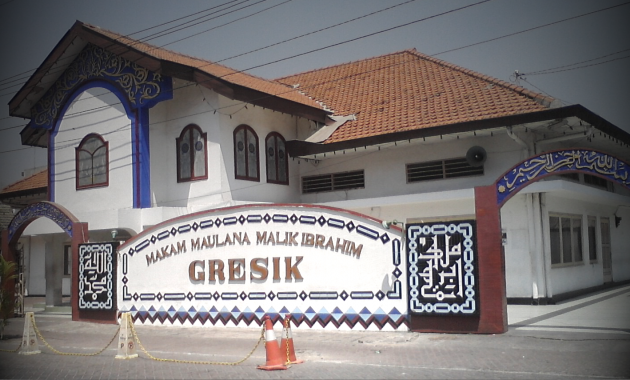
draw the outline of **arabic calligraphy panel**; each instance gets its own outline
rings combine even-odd
[[[409,224],[407,230],[408,269],[409,277],[409,308],[411,313],[441,315],[456,314],[473,315],[478,313],[477,266],[475,236],[475,220],[442,223],[424,224]]]
[[[86,310],[111,310],[114,306],[115,290],[114,286],[115,254],[118,243],[110,242],[103,243],[91,243],[79,245],[79,309]]]
[[[515,194],[522,188],[532,182],[546,176],[551,175],[577,171],[592,174],[620,184],[626,187],[630,187],[630,169],[626,163],[614,157],[601,152],[579,149],[545,153],[528,159],[516,166],[496,182],[497,200],[499,204],[503,203],[511,194]]]

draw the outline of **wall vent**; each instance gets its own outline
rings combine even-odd
[[[365,187],[364,174],[364,170],[359,170],[357,171],[345,172],[303,177],[302,180],[302,194],[323,192],[354,189]]]
[[[427,162],[408,164],[406,166],[407,183],[417,182],[440,179],[464,177],[469,176],[484,175],[484,166],[472,167],[465,158],[455,158],[457,159],[440,160]]]

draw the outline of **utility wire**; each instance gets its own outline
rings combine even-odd
[[[233,3],[240,0],[232,0],[227,2],[195,13],[151,27],[132,33],[126,36],[122,36],[114,41],[112,45],[121,38],[131,36],[140,33],[184,19],[210,11],[228,4]],[[4,78],[0,80],[0,84],[18,76],[31,73],[39,68],[34,68],[12,76]],[[144,39],[153,37],[164,32],[165,31],[160,31],[146,36],[142,39],[137,39],[136,43],[140,43]],[[224,10],[223,8],[222,10],[218,10],[208,15],[202,17],[208,17]],[[186,25],[186,23],[182,23],[168,29],[180,27]],[[237,4],[230,6],[232,7],[252,0],[244,0]],[[188,21],[189,22],[197,21],[201,18],[199,16],[198,18]],[[22,78],[29,78],[30,75],[27,76]],[[225,9],[229,9],[229,7]]]
[[[165,31],[157,32],[149,36],[142,38],[135,43],[142,43],[174,33],[215,19],[238,11],[259,4],[269,0],[260,0],[256,2],[236,9],[235,9],[223,14],[204,20],[192,24],[186,25],[193,21],[197,21],[198,19],[191,20],[179,26],[175,26],[167,29]],[[246,0],[241,3],[232,6],[236,6],[251,0]],[[199,19],[207,17],[205,16]]]
[[[376,35],[397,29],[421,22],[438,17],[461,10],[478,5],[488,2],[493,0],[482,0],[482,1],[457,8],[430,16],[410,22],[375,32],[326,46],[290,56],[276,60],[250,67],[246,69],[227,74],[219,78],[221,78],[251,70],[298,57],[313,53],[359,40]]]
[[[574,63],[547,69],[546,69],[535,71],[524,73],[521,74],[524,75],[528,75],[528,76],[541,74],[545,73],[549,71],[556,70],[569,67],[578,65],[584,63],[595,61],[601,59],[621,53],[628,51],[630,51],[630,48],[626,49],[625,49],[612,53],[608,54],[595,58]]]
[[[619,60],[630,58],[630,55],[626,55],[628,56],[619,57],[601,62],[594,63],[575,67],[560,69],[547,69],[547,71],[542,72],[526,73],[521,74],[523,75],[529,75],[527,76],[540,75],[551,74],[568,71],[580,69],[599,65]],[[568,65],[566,66],[572,66],[578,64]],[[565,67],[564,65],[560,67]],[[588,60],[591,61],[593,60]],[[584,61],[587,62],[589,61]]]
[[[431,18],[435,17],[461,9],[486,2],[491,0],[487,0],[464,7],[455,9],[444,13],[432,16],[405,24],[373,33],[353,39],[345,41],[314,50],[278,60],[261,65],[252,67],[255,68],[285,60],[316,51],[346,43],[359,39],[374,35],[405,26]],[[533,30],[547,26],[570,20],[588,15],[613,8],[624,5],[629,4],[630,2],[625,3],[610,7],[591,12],[581,15],[569,18],[540,26],[534,28],[530,28],[522,31],[506,35],[477,43],[464,46],[456,49],[452,49],[447,51],[433,54],[433,56],[456,50],[457,50],[503,38]],[[18,126],[0,129],[0,131],[20,127]],[[344,23],[368,16],[370,14],[350,20]],[[228,74],[225,76],[252,69],[253,68],[239,71],[234,73]],[[271,96],[277,96],[284,93],[278,93],[280,94],[268,95]],[[236,57],[236,56],[223,59],[226,60]],[[384,10],[393,8],[394,6],[384,9]],[[331,27],[320,29],[323,30],[328,29]],[[252,51],[253,52],[262,49],[257,49]],[[249,52],[240,55],[248,54],[251,52]],[[294,91],[292,89],[286,92]],[[407,3],[406,2],[398,5],[400,5]],[[375,11],[371,14],[377,13]],[[173,90],[180,89],[177,88]],[[540,91],[544,93],[541,89]],[[270,46],[277,45],[275,44]],[[312,32],[311,34],[316,32]],[[297,38],[302,36],[298,36]],[[179,88],[185,87],[183,86]]]
[[[275,46],[288,42],[296,40],[300,38],[327,30],[361,19],[395,8],[415,1],[417,0],[409,0],[404,2],[361,16],[339,23],[320,29],[284,40],[256,49],[236,55],[229,57],[216,61],[218,63],[246,55],[266,49]]]
[[[214,62],[217,63],[238,57],[246,55],[291,41],[320,32],[370,16],[383,12],[417,0],[409,0],[402,3],[398,4],[346,21],[324,28],[308,33],[304,34],[260,48],[233,56]],[[160,46],[163,47],[192,37],[218,28],[230,24],[239,20],[253,16],[292,0],[288,0],[284,2],[265,9],[255,13],[221,25],[192,35]],[[28,76],[26,77],[19,78],[6,83],[7,84],[22,80],[28,78]],[[26,82],[21,82],[20,84],[2,88],[2,90],[21,85]],[[1,94],[0,97],[9,95],[13,93]],[[143,30],[148,30],[156,27],[152,27]],[[147,41],[145,39],[139,42]],[[138,32],[132,33],[137,35]]]
[[[236,22],[247,18],[252,17],[266,11],[285,4],[293,0],[287,0],[283,2],[269,7],[259,11],[246,16],[241,17],[231,21],[205,30],[177,40],[159,46],[162,47],[177,43],[182,41],[213,30]]]
[[[567,18],[524,30],[517,32],[512,33],[498,37],[467,45],[433,54],[435,56],[444,54],[478,45],[483,44],[505,38],[513,36],[535,30],[549,26],[572,20],[590,15],[626,5],[630,4],[630,1],[623,3],[593,11],[579,15]]]
[[[371,73],[406,64],[416,60],[415,56],[414,58],[400,62],[387,65],[381,67],[352,74],[343,77],[330,80],[324,80],[309,86],[302,86],[300,89],[302,90],[320,86]],[[216,108],[216,109],[208,104],[212,109],[184,115],[158,121],[151,121],[149,126],[155,126],[161,124],[195,116],[218,111],[218,110],[228,108],[235,107],[248,104],[245,102],[238,103]],[[288,87],[286,91],[272,95],[264,95],[258,98],[252,99],[252,101],[261,100],[273,96],[282,95],[296,90]],[[70,114],[69,116],[73,117],[92,110],[85,110]],[[122,102],[118,102],[113,104],[109,104],[108,106],[119,104]],[[10,152],[8,151],[0,151],[0,154]],[[30,149],[31,147],[18,149],[16,150]],[[19,126],[9,127],[12,128],[20,127]],[[23,127],[27,124],[19,125]],[[126,125],[130,128],[129,124]],[[176,88],[176,90],[181,88]]]
[[[308,33],[283,41],[272,44],[262,48],[257,49],[234,56],[226,58],[217,62],[220,62],[240,56],[246,55],[251,53],[265,49],[269,47],[278,45],[282,43],[288,42],[302,37],[316,33],[336,27],[354,21],[388,10],[392,9],[405,4],[412,2],[417,0],[409,0],[402,3],[379,10],[350,20],[346,21],[324,28]],[[19,127],[17,126],[1,129],[0,131]],[[9,93],[0,95],[0,97],[10,95],[13,93]],[[12,117],[1,118],[0,120],[11,118]],[[209,65],[214,63],[210,62]],[[431,16],[436,18],[437,16]],[[377,34],[383,32],[377,32]],[[26,124],[22,125],[26,127]],[[200,67],[205,67],[206,65]]]

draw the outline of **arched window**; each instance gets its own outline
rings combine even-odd
[[[180,135],[176,140],[177,148],[177,181],[182,182],[206,179],[208,178],[207,169],[207,134],[202,132],[198,125],[190,124],[183,129]]]
[[[288,170],[288,159],[285,146],[285,139],[278,132],[272,132],[267,135],[265,142],[266,165],[267,175],[267,182],[270,183],[282,184],[289,185]]]
[[[235,168],[235,178],[244,180],[259,181],[259,170],[258,137],[252,128],[246,125],[239,125],[234,131],[234,146]]]
[[[89,134],[84,138],[76,149],[76,188],[79,189],[95,187],[108,186],[108,175],[109,171],[108,156],[108,144],[99,134]]]

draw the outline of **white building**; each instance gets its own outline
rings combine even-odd
[[[213,63],[171,52],[77,21],[9,104],[11,115],[31,119],[21,134],[23,143],[49,150],[47,199],[87,225],[90,242],[131,240],[124,250],[141,241],[142,232],[186,218],[190,214],[249,204],[302,204],[332,207],[361,214],[378,219],[407,227],[478,219],[476,230],[496,248],[501,236],[504,253],[492,265],[505,266],[502,277],[486,281],[483,261],[478,264],[482,320],[488,303],[483,297],[498,298],[497,332],[505,325],[505,301],[542,304],[613,283],[630,281],[630,197],[628,171],[630,135],[579,105],[562,107],[553,99],[410,50],[272,80],[259,78]],[[55,305],[73,292],[72,242],[77,241],[46,206],[18,213],[2,242],[6,250],[20,247],[27,295],[46,295],[46,304]],[[397,307],[403,318],[390,323],[391,328],[452,331],[451,322],[433,324],[411,309],[408,259],[400,267],[404,295]],[[500,231],[479,224],[481,199],[476,190],[495,185],[500,209]],[[1,191],[0,201],[10,204],[29,190],[29,180]],[[481,261],[486,255],[480,242],[478,254]],[[350,285],[360,275],[348,273]],[[474,326],[466,331],[491,331]],[[326,319],[322,318],[319,325],[332,326]],[[348,321],[345,325],[352,328],[360,324]]]

